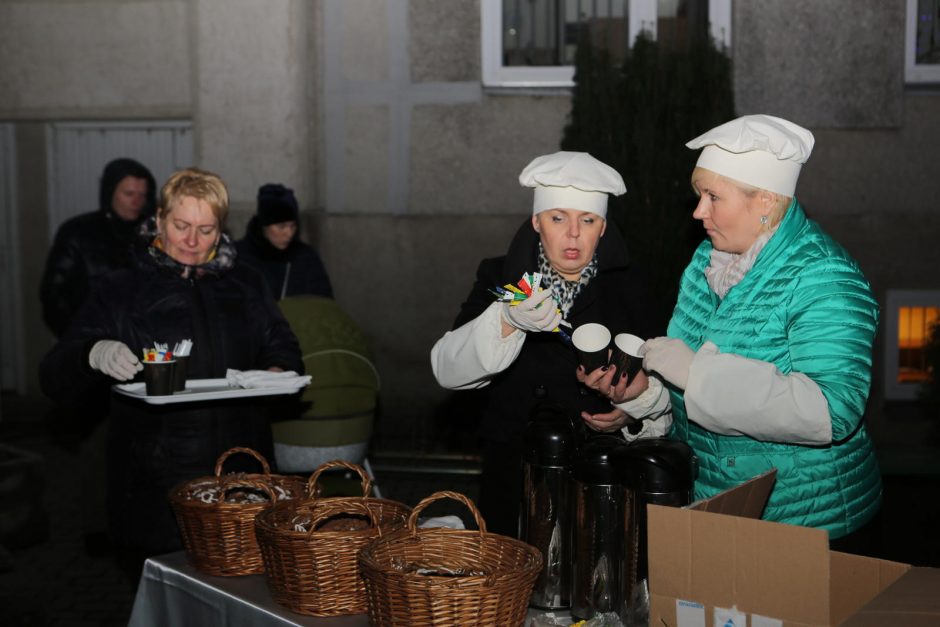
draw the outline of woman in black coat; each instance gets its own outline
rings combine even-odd
[[[188,379],[223,378],[227,369],[304,370],[297,341],[257,272],[235,266],[235,248],[222,232],[229,197],[222,181],[214,174],[190,168],[173,174],[163,188],[152,240],[135,268],[108,274],[86,301],[67,333],[44,358],[39,379],[45,393],[56,400],[75,400],[95,389],[134,378],[141,369],[140,350],[161,341],[172,347],[182,339],[192,339],[193,347],[188,362]],[[114,544],[134,565],[140,557],[181,548],[180,538],[166,497],[170,487],[181,481],[212,473],[217,456],[232,446],[250,446],[273,460],[271,431],[263,408],[240,400],[151,405],[116,394],[112,398],[108,440],[109,524]]]
[[[644,310],[644,283],[642,273],[629,261],[622,237],[606,219],[607,193],[622,194],[625,190],[619,173],[585,153],[562,152],[537,158],[519,175],[522,185],[535,188],[534,215],[521,226],[503,257],[481,261],[476,281],[453,326],[434,346],[430,357],[437,382],[449,389],[487,388],[487,407],[481,425],[483,462],[480,507],[489,530],[516,536],[521,482],[521,435],[532,410],[543,403],[558,407],[575,420],[582,419],[590,429],[606,433],[632,429],[631,437],[663,434],[662,407],[633,414],[634,400],[616,406],[578,383],[576,376],[579,366],[575,352],[556,330],[564,319],[573,329],[589,321],[604,324],[613,334],[627,332],[647,338],[654,334]],[[491,291],[495,287],[517,282],[526,273],[541,272],[547,289],[514,306],[498,301]],[[648,386],[642,370],[634,379],[621,376],[618,385],[628,399]]]

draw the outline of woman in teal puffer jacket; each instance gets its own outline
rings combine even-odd
[[[775,467],[778,480],[763,515],[767,520],[827,529],[839,549],[864,552],[853,538],[843,538],[869,523],[881,504],[881,480],[872,445],[862,421],[870,386],[872,346],[879,308],[857,264],[845,250],[808,218],[793,195],[799,172],[815,142],[810,132],[783,119],[754,114],[726,123],[691,141],[688,148],[704,148],[692,175],[692,185],[700,198],[693,216],[702,221],[709,239],[700,244],[682,278],[677,303],[665,337],[652,339],[644,345],[644,367],[665,381],[671,400],[673,422],[671,436],[687,441],[698,455],[700,468],[694,496],[703,499]],[[581,378],[619,403],[611,374],[595,372]]]

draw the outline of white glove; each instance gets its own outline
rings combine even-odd
[[[561,314],[552,298],[552,289],[544,289],[533,294],[517,305],[504,304],[503,317],[508,324],[522,331],[533,332],[552,331],[558,327],[562,319]]]
[[[644,358],[643,363],[644,370],[656,372],[664,379],[678,388],[684,390],[687,386],[690,368],[695,354],[682,340],[666,337],[658,337],[647,341],[641,346],[638,352]]]
[[[89,364],[92,368],[120,381],[127,381],[133,379],[136,373],[144,369],[136,355],[123,342],[110,340],[100,340],[93,345],[89,353]]]

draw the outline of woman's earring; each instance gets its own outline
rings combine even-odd
[[[760,217],[760,223],[763,225],[767,225],[769,220],[768,217],[769,216],[764,215]]]

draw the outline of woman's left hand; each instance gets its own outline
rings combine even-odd
[[[596,431],[606,433],[613,433],[618,431],[630,423],[635,422],[635,419],[631,418],[622,410],[618,408],[614,408],[611,412],[600,414],[590,414],[586,412],[581,412],[581,417],[590,428]]]
[[[266,370],[269,372],[284,372],[283,368],[282,368],[274,366],[270,367]]]
[[[646,373],[641,369],[631,380],[625,373],[621,374],[617,372],[616,366],[611,365],[605,369],[599,368],[590,373],[585,373],[584,368],[579,366],[576,373],[579,382],[605,396],[613,403],[622,403],[634,399],[647,389],[648,381]]]

